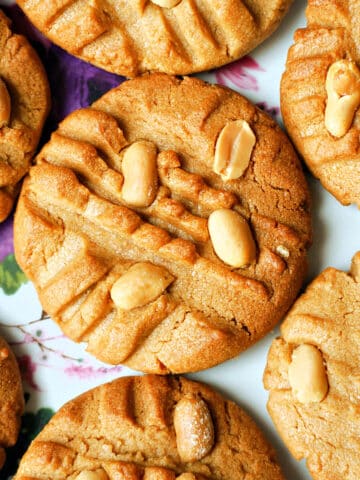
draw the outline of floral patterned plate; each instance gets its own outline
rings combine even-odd
[[[5,480],[15,473],[19,459],[30,442],[55,411],[66,401],[88,389],[119,376],[133,374],[130,369],[120,366],[114,367],[100,363],[87,354],[82,345],[77,345],[65,338],[57,327],[42,310],[33,286],[18,267],[13,254],[13,227],[11,218],[0,226],[0,332],[11,344],[17,356],[23,377],[26,402],[26,411],[18,444],[8,451],[8,459],[0,478]],[[29,24],[18,7],[10,0],[0,0],[0,4],[13,21],[15,29],[28,37],[39,53],[46,67],[51,86],[53,107],[46,126],[42,142],[46,141],[60,120],[74,109],[89,105],[106,91],[125,79],[93,67],[69,55],[47,40]],[[294,30],[304,24],[305,0],[295,0],[290,12],[277,32],[250,55],[233,64],[199,76],[208,81],[226,85],[241,92],[281,122],[279,107],[279,83],[287,52]],[[306,480],[310,479],[304,464],[294,461],[277,434],[266,411],[267,394],[262,387],[262,375],[269,346],[277,332],[272,332],[263,340],[237,358],[214,368],[190,376],[196,379],[205,381],[222,391],[252,414],[277,449],[286,478],[293,480]],[[313,196],[314,243],[310,252],[308,281],[329,265],[347,270],[352,255],[359,247],[357,236],[360,232],[360,214],[354,206],[344,208],[329,195],[316,180],[309,178]]]

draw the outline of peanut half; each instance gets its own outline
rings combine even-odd
[[[0,350],[0,363],[2,360],[6,360],[9,356],[9,350],[5,347],[1,349]]]
[[[286,259],[289,258],[290,254],[289,250],[284,246],[282,245],[278,245],[275,250],[276,250],[277,254],[279,254],[281,257]]]
[[[172,8],[179,4],[182,1],[180,0],[152,0],[152,4],[153,3],[161,7],[168,8]]]
[[[248,123],[243,120],[238,120],[227,123],[220,133],[216,143],[213,170],[222,177],[223,180],[227,180],[240,178],[248,167],[254,145],[256,141],[255,135]]]
[[[344,136],[351,126],[356,111],[360,105],[360,71],[354,62],[347,60],[339,60],[331,65],[328,71],[326,80],[327,102],[325,112],[325,125],[328,131],[334,136],[339,138]]]
[[[312,345],[306,344],[302,344],[295,349],[292,354],[292,360],[289,366],[288,371],[289,382],[291,386],[293,393],[299,402],[303,403],[320,402],[324,399],[328,391],[328,383],[326,371],[322,355],[319,349]]]
[[[94,471],[88,471],[90,470],[83,471],[77,476],[75,480],[108,480],[108,477],[104,470],[102,470],[98,469]]]
[[[4,127],[5,126],[9,123],[11,112],[11,101],[9,93],[7,89],[6,85],[2,79],[0,77],[0,128]]]
[[[210,412],[205,402],[199,397],[192,396],[182,398],[176,405],[174,413],[174,426],[176,434],[177,449],[181,459],[184,462],[194,462],[200,460],[208,454],[214,445],[214,428]]]
[[[149,206],[154,200],[156,195],[158,182],[157,167],[157,161],[156,163],[157,153],[156,147],[152,142],[144,141],[139,141],[134,143],[125,151],[122,162],[122,172],[124,177],[124,181],[122,189],[122,197],[125,202],[132,206],[141,207]]]
[[[356,283],[360,283],[360,251],[359,251],[353,256],[352,260],[350,273]]]
[[[211,213],[208,220],[208,227],[210,236],[215,252],[220,259],[227,264],[233,267],[242,267],[252,262],[256,256],[256,246],[250,228],[246,219],[232,209],[220,209]]]
[[[124,310],[130,310],[147,304],[159,297],[166,288],[173,282],[174,278],[165,268],[144,262],[140,262],[131,266],[128,271],[117,280],[113,285],[110,292],[112,300],[117,307]]]

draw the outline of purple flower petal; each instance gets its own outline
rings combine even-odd
[[[55,45],[51,45],[48,53],[46,62],[53,100],[53,109],[52,114],[55,122],[59,122],[66,116],[73,111],[79,108],[87,107],[107,91],[119,85],[124,79],[124,78],[99,69],[69,54]]]
[[[70,365],[72,366],[64,368],[64,373],[70,376],[74,376],[81,379],[86,379],[95,378],[114,372],[119,372],[122,370],[122,366],[108,367],[97,367],[75,364]]]
[[[226,86],[229,81],[241,89],[257,91],[259,89],[256,77],[247,72],[246,69],[259,71],[263,72],[265,71],[254,59],[249,56],[246,56],[241,59],[229,65],[222,67],[215,72],[216,81],[220,84]]]
[[[30,355],[25,354],[17,358],[22,378],[26,383],[36,391],[40,391],[39,386],[35,383],[34,375],[37,369],[37,365],[32,360]]]
[[[257,61],[250,56],[245,56],[237,62],[236,62],[232,65],[237,65],[239,62],[244,68],[253,69],[259,71],[265,72],[266,70],[262,67],[261,67]]]
[[[4,223],[0,224],[0,262],[2,262],[8,255],[13,253],[14,249],[13,244],[13,222],[12,218],[8,218]]]

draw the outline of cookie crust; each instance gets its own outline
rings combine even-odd
[[[25,175],[29,168],[31,159],[37,146],[45,119],[49,110],[50,100],[50,92],[45,71],[37,55],[24,36],[12,33],[10,26],[10,22],[0,9],[0,79],[4,84],[10,98],[10,106],[9,119],[4,123],[0,123],[0,222],[5,220],[10,212],[19,190],[18,182]]]
[[[356,109],[351,126],[344,135],[338,138],[328,131],[325,125],[325,111],[327,104],[326,78],[331,65],[340,60],[348,60],[360,67],[360,43],[359,38],[360,18],[356,2],[328,0],[309,0],[307,10],[307,27],[296,31],[294,38],[295,44],[290,48],[281,84],[281,108],[285,124],[290,136],[313,174],[320,179],[322,185],[336,197],[344,205],[355,203],[360,207],[360,144],[360,108]]]
[[[89,109],[75,112],[61,123],[59,129],[40,153],[24,186],[15,219],[15,250],[17,261],[36,286],[42,304],[67,335],[77,341],[87,341],[88,350],[101,360],[111,363],[125,363],[133,368],[152,373],[178,373],[203,369],[231,358],[257,341],[275,325],[290,306],[303,281],[306,267],[306,251],[311,239],[308,190],[298,159],[287,138],[273,120],[234,91],[190,78],[179,79],[161,74],[152,74],[126,82],[106,94]],[[158,164],[159,180],[157,195],[153,203],[147,208],[130,208],[122,198],[121,162],[127,146],[138,140],[152,141],[166,162]],[[232,209],[248,221],[256,243],[256,259],[245,268],[231,268],[218,258],[212,246],[207,227],[207,218],[212,211],[224,207]],[[113,284],[136,262],[151,262],[168,270],[174,280],[156,300],[127,312],[116,307],[109,295]],[[226,123],[238,118],[246,119],[254,130],[257,140],[248,168],[241,178],[225,182],[213,170],[214,150],[217,137]]]
[[[21,462],[14,480],[41,479],[74,480],[81,471],[105,471],[109,480],[123,479],[136,480],[143,478],[167,480],[174,480],[184,472],[188,472],[189,480],[242,480],[248,476],[256,480],[280,480],[284,478],[276,462],[274,451],[252,419],[234,403],[225,399],[208,386],[181,378],[148,376],[136,377],[124,377],[89,391],[64,405],[55,415],[33,442]],[[174,424],[176,406],[184,399],[200,402],[209,410],[214,427],[214,442],[211,450],[199,460],[186,462],[181,460],[177,445],[178,439]]]
[[[305,458],[312,477],[316,480],[339,479],[354,480],[359,478],[360,468],[359,447],[360,443],[359,398],[360,386],[359,379],[360,363],[359,330],[358,326],[359,308],[360,278],[358,274],[360,255],[358,251],[353,260],[353,264],[350,274],[333,268],[327,268],[310,284],[306,291],[295,303],[281,327],[281,337],[273,341],[269,352],[264,378],[264,387],[269,390],[268,410],[280,435],[291,452],[297,460]],[[322,355],[329,389],[322,400],[305,403],[298,400],[289,381],[289,367],[292,362],[294,352],[300,345],[309,345]]]
[[[20,428],[20,418],[23,412],[24,406],[24,401],[20,374],[18,365],[14,355],[6,341],[0,336],[0,471],[6,459],[5,448],[13,446],[16,442]]]
[[[41,0],[34,1],[20,0],[18,2],[30,19],[47,37],[74,55],[107,70],[130,78],[149,71],[158,71],[170,74],[188,74],[217,67],[239,58],[254,48],[275,30],[291,4],[291,0],[269,0],[265,2],[258,0],[245,1],[237,0],[182,0],[174,8],[164,8],[149,0],[108,0],[86,1],[66,0],[49,2],[45,10]]]

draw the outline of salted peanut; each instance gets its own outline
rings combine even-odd
[[[246,219],[232,209],[220,209],[211,213],[208,220],[208,228],[211,240],[215,251],[218,257],[225,263],[234,267],[242,267],[252,262],[256,256],[256,246],[250,228]]]
[[[176,480],[195,480],[198,478],[193,473],[187,472],[180,475],[181,476],[176,477]]]
[[[351,126],[356,111],[360,105],[360,71],[354,62],[347,60],[341,60],[332,64],[328,71],[326,80],[327,102],[325,112],[325,125],[328,131],[334,136],[339,138],[345,135]]]
[[[1,349],[0,350],[0,361],[3,360],[7,359],[9,356],[9,350],[5,347]]]
[[[289,366],[288,371],[289,382],[291,386],[293,393],[299,402],[303,403],[320,402],[324,399],[328,391],[328,383],[326,371],[321,352],[315,346],[307,344],[302,344],[295,349],[292,354],[292,360]]]
[[[93,471],[83,471],[74,479],[77,480],[108,480],[108,477],[104,470],[100,469]]]
[[[194,462],[199,460],[206,456],[212,448],[214,443],[214,428],[210,412],[205,402],[199,397],[192,396],[183,398],[177,403],[174,413],[174,426],[176,434],[177,449],[181,459],[184,462]]]
[[[111,297],[115,305],[119,308],[125,310],[130,310],[147,304],[159,297],[174,280],[174,278],[165,268],[144,262],[140,262],[135,264],[123,275],[114,283],[111,289]]]
[[[125,152],[122,162],[122,172],[124,177],[124,181],[122,189],[122,197],[124,201],[130,205],[138,207],[145,207],[150,205],[154,200],[156,195],[158,182],[157,167],[157,160],[156,162],[157,152],[156,147],[152,142],[144,141],[139,141],[132,144]]]
[[[220,133],[216,143],[213,170],[222,177],[223,180],[227,180],[240,178],[248,167],[254,145],[256,141],[255,135],[248,123],[243,120],[238,120],[227,123]]]
[[[161,7],[170,8],[172,8],[177,5],[182,1],[180,0],[152,0],[152,4],[153,3]]]
[[[9,123],[11,112],[11,101],[9,93],[7,89],[6,85],[2,79],[0,77],[0,128],[4,127],[5,126]]]
[[[353,256],[352,261],[350,273],[354,280],[358,283],[360,282],[360,251]]]
[[[289,258],[290,253],[288,249],[282,245],[280,245],[276,247],[276,251],[281,257],[286,259]]]

